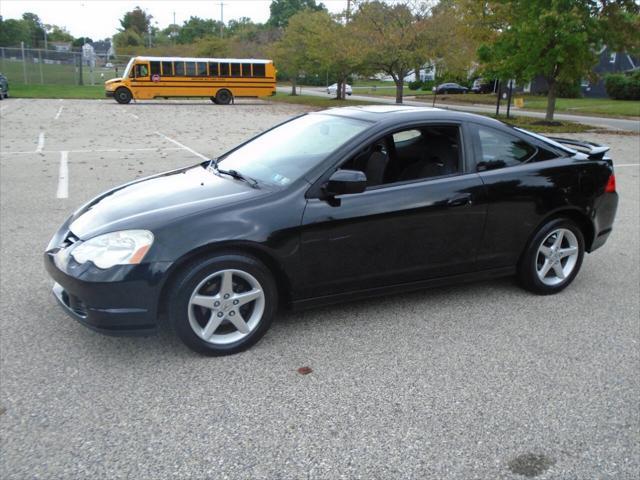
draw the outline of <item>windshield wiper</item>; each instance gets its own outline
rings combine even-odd
[[[258,181],[250,177],[246,176],[241,173],[237,171],[232,169],[228,170],[224,170],[217,167],[215,164],[213,167],[217,173],[222,174],[229,175],[235,179],[243,181],[249,184],[253,188],[258,188]]]

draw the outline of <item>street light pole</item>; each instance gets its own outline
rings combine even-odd
[[[223,8],[225,4],[222,2],[220,2],[220,15],[221,19],[220,28],[220,38],[223,38],[224,16],[223,18]]]

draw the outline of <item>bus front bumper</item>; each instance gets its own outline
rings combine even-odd
[[[109,90],[105,91],[105,96],[109,98],[113,98],[115,96],[115,92],[113,91],[107,91]]]

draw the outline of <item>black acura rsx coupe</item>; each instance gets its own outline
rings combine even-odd
[[[179,337],[192,349],[210,355],[231,354],[247,348],[263,337],[280,305],[297,308],[470,280],[515,275],[523,287],[538,294],[554,294],[568,286],[578,273],[585,253],[603,246],[612,229],[618,200],[612,163],[606,148],[592,143],[546,138],[481,116],[427,108],[381,106],[332,109],[295,117],[247,141],[217,159],[138,180],[108,191],[79,208],[57,231],[45,252],[45,266],[55,281],[54,294],[67,313],[89,328],[109,334],[148,334],[157,328],[157,316],[165,316]]]

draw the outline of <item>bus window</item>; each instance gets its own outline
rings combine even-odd
[[[146,64],[136,64],[135,67],[135,77],[138,78],[143,78],[148,77],[149,74],[148,69],[148,65]]]
[[[160,66],[160,62],[158,61],[151,61],[150,64],[150,72],[152,76],[155,75],[160,75],[161,73]]]
[[[196,76],[196,63],[194,62],[187,62],[185,63],[186,67],[186,76]]]
[[[218,66],[220,66],[220,76],[223,77],[229,76],[229,64],[226,63],[222,63]]]
[[[242,66],[242,76],[245,77],[250,77],[252,76],[251,71],[251,64],[245,63],[243,63]]]
[[[165,76],[173,76],[173,63],[169,61],[163,61],[162,63],[161,61],[162,67],[162,75]]]
[[[240,77],[241,73],[240,68],[240,64],[236,63],[231,63],[231,76],[234,77]]]
[[[253,76],[256,77],[264,77],[266,76],[266,72],[265,65],[263,64],[253,64]]]
[[[180,62],[176,61],[175,63],[174,61],[174,71],[176,76],[184,76],[185,72],[184,67],[184,62]]]
[[[207,75],[207,64],[203,62],[198,62],[197,65],[197,75],[206,77]]]
[[[209,63],[209,76],[216,77],[219,75],[218,70],[218,63],[214,63],[213,62]]]

